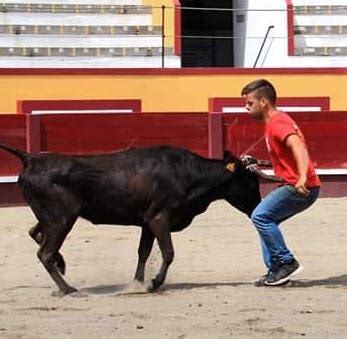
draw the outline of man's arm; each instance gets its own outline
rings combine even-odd
[[[295,187],[299,194],[306,196],[311,192],[305,186],[307,179],[307,175],[309,159],[308,153],[305,145],[299,137],[299,136],[295,134],[291,134],[286,138],[285,143],[292,151],[296,162],[299,177]]]

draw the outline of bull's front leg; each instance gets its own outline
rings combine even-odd
[[[141,237],[138,250],[138,262],[136,271],[134,279],[139,282],[144,283],[145,268],[147,260],[151,252],[153,246],[154,240],[154,235],[150,229],[149,230],[148,225],[143,225],[141,233]]]
[[[149,226],[154,235],[157,240],[162,256],[163,261],[160,269],[157,275],[152,281],[152,286],[148,290],[151,292],[155,291],[158,288],[164,283],[167,273],[169,267],[173,261],[174,257],[174,250],[172,242],[171,234],[169,229],[168,218],[164,213],[159,213],[150,221]]]

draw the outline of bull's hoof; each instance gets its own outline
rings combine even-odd
[[[151,280],[151,284],[152,285],[148,286],[147,291],[150,293],[152,293],[156,291],[156,290],[163,284],[159,282],[155,279],[153,279]]]
[[[59,272],[63,275],[65,275],[66,269],[66,265],[64,260],[60,253],[58,253],[56,259],[56,266]]]
[[[54,297],[64,297],[66,295],[71,294],[77,292],[78,292],[78,290],[72,287],[70,287],[64,290],[61,290],[52,292],[51,296],[52,295]]]

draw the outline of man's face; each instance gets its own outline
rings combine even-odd
[[[260,120],[264,120],[265,113],[267,105],[267,102],[265,98],[260,98],[260,99],[255,95],[255,91],[244,96],[246,102],[245,106],[250,116],[255,119]]]

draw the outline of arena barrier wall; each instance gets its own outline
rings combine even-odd
[[[345,169],[347,173],[347,150],[345,146],[347,141],[347,112],[292,112],[290,114],[298,124],[306,137],[309,151],[314,162],[319,169]],[[222,127],[221,133],[216,132],[211,134],[215,140],[214,144],[219,145],[219,149],[216,147],[210,156],[216,158],[220,158],[225,149],[233,151],[236,155],[251,154],[257,157],[268,159],[268,153],[266,149],[264,135],[264,128],[263,124],[252,120],[247,114],[241,113],[234,113],[230,114],[222,113],[211,113],[214,117],[220,116],[219,120]]]
[[[6,114],[2,114],[0,117],[0,143],[8,144],[20,149],[26,149],[26,117],[23,115]],[[21,164],[19,160],[5,152],[0,149],[0,180],[4,181],[6,179],[3,177],[10,177],[18,174],[21,167]]]
[[[225,149],[231,150],[236,155],[249,154],[266,159],[267,153],[263,136],[263,125],[252,120],[248,115],[240,113],[231,114],[198,112],[188,113],[164,113],[86,114],[22,114],[14,115],[4,114],[0,115],[0,142],[36,153],[43,152],[52,152],[82,154],[91,154],[122,149],[133,146],[143,146],[167,144],[188,148],[201,155],[220,159]],[[347,141],[347,111],[345,112],[330,112],[292,113],[306,136],[311,155],[322,176],[324,192],[322,196],[347,196],[347,150],[345,146]],[[20,162],[10,154],[0,150],[0,205],[10,205],[23,202],[15,183],[21,166]],[[265,192],[271,186],[263,185]]]
[[[208,141],[207,126],[208,114],[196,112],[194,113],[174,113],[169,115],[161,114],[100,114],[76,115],[44,115],[40,116],[41,132],[37,130],[37,138],[39,138],[40,149],[34,150],[37,152],[42,151],[83,154],[88,153],[97,153],[121,149],[134,146],[144,146],[164,144],[169,144],[188,148],[202,155],[207,156]]]
[[[143,112],[195,112],[208,111],[208,98],[223,97],[240,97],[241,89],[248,83],[258,78],[266,78],[276,86],[279,97],[330,97],[330,111],[340,111],[346,109],[346,98],[344,90],[347,79],[347,68],[287,69],[236,69],[232,68],[194,69],[20,69],[0,69],[0,85],[2,97],[0,104],[0,112],[17,112],[17,100],[98,100],[131,99],[135,98],[141,100]]]

